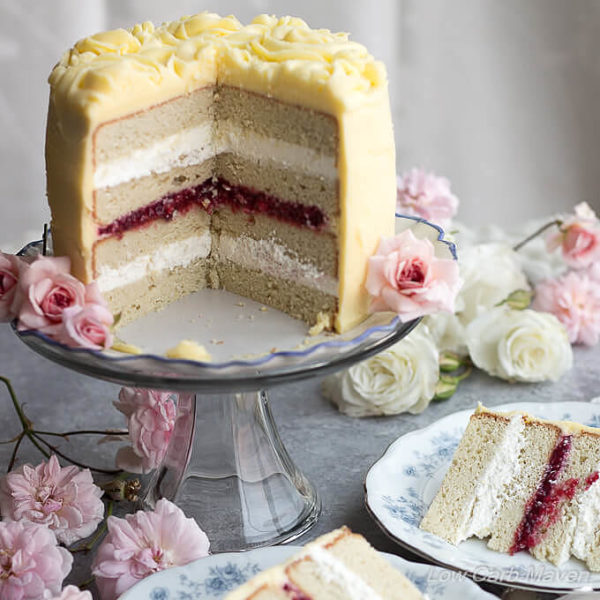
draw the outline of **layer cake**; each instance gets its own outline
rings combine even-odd
[[[320,537],[308,544],[297,554],[283,564],[264,571],[225,597],[225,600],[421,600],[423,597],[413,584],[373,549],[363,537],[343,527]]]
[[[559,565],[572,556],[579,558],[594,572],[600,569],[600,429],[585,427],[571,422],[542,420],[521,412],[497,413],[480,406],[472,416],[441,487],[421,523],[420,527],[456,545],[471,537],[488,538],[488,548],[513,554],[526,549],[535,557]]]
[[[122,312],[123,323],[202,287],[224,288],[277,308],[312,324],[318,320],[341,332],[355,325],[367,315],[368,299],[364,286],[367,260],[383,236],[393,236],[395,196],[394,147],[385,70],[361,45],[348,40],[347,35],[311,29],[300,18],[260,16],[244,27],[235,18],[203,13],[154,27],[151,23],[100,33],[80,41],[62,57],[50,76],[51,89],[46,144],[47,180],[55,253],[71,257],[73,273],[85,282],[95,279],[115,312]]]

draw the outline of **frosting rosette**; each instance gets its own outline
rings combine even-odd
[[[476,366],[490,374],[507,380],[529,382],[556,381],[572,366],[573,358],[572,351],[565,328],[554,315],[529,309],[516,310],[501,306],[492,309],[473,320],[467,328],[467,344],[472,361]]]
[[[339,372],[325,379],[323,383],[323,393],[329,399],[344,413],[353,417],[360,417],[397,414],[408,411],[413,414],[421,413],[433,398],[439,377],[438,351],[427,327],[421,324],[401,341],[371,358],[357,364],[345,371]]]

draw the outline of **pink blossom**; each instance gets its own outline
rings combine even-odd
[[[114,600],[140,580],[154,573],[171,567],[184,565],[208,555],[209,541],[206,535],[193,519],[185,517],[184,513],[170,501],[161,498],[157,503],[154,511],[147,512],[141,511],[128,515],[123,519],[112,516],[108,518],[108,534],[99,547],[92,569],[102,600]]]
[[[451,259],[440,259],[435,256],[433,243],[426,239],[417,239],[409,228],[392,238],[383,239],[380,243],[376,254],[369,259],[366,288],[372,297],[370,308],[372,312],[389,310],[397,313],[405,321],[440,311],[454,312],[454,302],[461,285],[457,262]]]
[[[546,239],[546,243],[548,250],[552,251],[559,247],[561,248],[563,257],[567,265],[575,269],[585,268],[600,260],[600,224],[594,212],[584,201],[575,207],[575,215],[565,220],[557,231],[550,233]]]
[[[17,315],[18,303],[16,300],[16,293],[20,274],[25,264],[21,259],[14,255],[0,252],[0,322],[7,322],[13,320]]]
[[[82,307],[75,306],[64,309],[62,326],[56,333],[56,339],[66,345],[73,347],[82,347],[97,350],[111,348],[113,341],[111,326],[114,321],[112,313],[103,304],[87,304]]]
[[[32,263],[22,275],[19,282],[19,291],[22,296],[22,303],[19,310],[19,321],[18,326],[19,330],[35,329],[52,336],[60,329],[64,310],[70,307],[82,307],[86,300],[86,287],[78,280],[69,274],[70,260],[65,257],[40,257]]]
[[[0,508],[3,519],[10,521],[26,521],[47,526],[54,532],[58,540],[68,545],[91,534],[96,529],[104,514],[104,506],[101,499],[102,491],[93,482],[92,475],[88,469],[82,470],[74,466],[61,468],[56,456],[51,456],[47,463],[43,462],[37,466],[25,465],[9,473],[0,480]]]
[[[600,282],[592,280],[585,272],[572,271],[559,278],[542,281],[536,288],[534,301],[532,307],[537,310],[550,313],[556,316],[566,329],[570,343],[594,345],[598,342],[600,335]]]
[[[176,413],[176,407],[171,393],[154,390],[135,388],[122,388],[119,394],[119,401],[114,403],[117,409],[123,413],[128,419],[129,437],[133,446],[122,448],[117,454],[116,464],[119,468],[136,473],[146,473],[158,467],[165,455],[174,428]]]
[[[449,180],[431,173],[426,173],[424,169],[414,168],[397,178],[397,212],[401,214],[416,216],[427,220],[445,228],[449,226],[451,220],[456,214],[459,202],[457,197],[451,192]]]
[[[91,592],[87,591],[83,591],[79,590],[76,586],[70,585],[63,589],[61,593],[57,596],[51,597],[50,600],[92,600],[92,596]]]
[[[58,547],[55,535],[45,526],[24,522],[0,522],[0,597],[4,600],[39,600],[46,595],[59,593],[63,580],[71,569],[73,557],[65,548]]]

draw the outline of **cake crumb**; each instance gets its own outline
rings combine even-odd
[[[207,351],[202,345],[192,340],[182,340],[174,347],[169,349],[165,352],[165,356],[169,358],[180,359],[184,359],[203,362],[210,362],[212,359],[211,355]]]
[[[211,344],[218,345],[222,345],[224,342],[224,340],[211,339],[210,342]]]
[[[237,302],[235,305],[239,307],[245,307],[245,303],[240,301],[241,302]]]
[[[271,354],[275,353],[279,350],[275,347],[272,347],[270,351]]]
[[[254,318],[254,315],[249,315],[248,318],[250,320],[254,320],[255,316]]]
[[[127,354],[138,355],[143,353],[142,349],[135,345],[127,343],[117,338],[115,338],[114,342],[110,349]]]
[[[259,310],[262,312],[264,312],[268,311],[268,308],[265,306],[261,306]]]
[[[308,332],[310,336],[315,336],[319,334],[325,330],[332,330],[332,320],[331,315],[328,315],[320,311],[317,316],[317,320],[315,324],[310,328]]]

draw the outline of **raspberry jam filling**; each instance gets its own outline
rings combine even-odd
[[[314,205],[308,206],[293,202],[284,201],[274,196],[243,186],[231,185],[219,178],[207,180],[199,186],[188,188],[166,196],[157,201],[133,211],[108,224],[99,227],[98,232],[100,236],[121,236],[127,231],[141,227],[157,219],[170,220],[177,214],[185,213],[195,206],[200,206],[210,214],[216,209],[222,206],[227,206],[234,212],[242,212],[250,215],[263,214],[284,222],[318,231],[326,225],[326,218],[321,209]]]
[[[585,490],[587,490],[599,479],[600,475],[599,471],[593,471],[586,479],[585,486]]]
[[[511,555],[522,550],[527,550],[536,546],[543,538],[550,526],[558,520],[563,504],[574,497],[579,481],[574,478],[558,483],[557,481],[568,460],[572,444],[572,435],[562,435],[551,455],[543,477],[536,491],[526,506],[523,518],[516,531],[513,544],[509,551]]]
[[[285,583],[283,586],[283,590],[288,594],[291,600],[312,600],[312,598],[306,595],[298,588],[294,585],[290,583]]]

